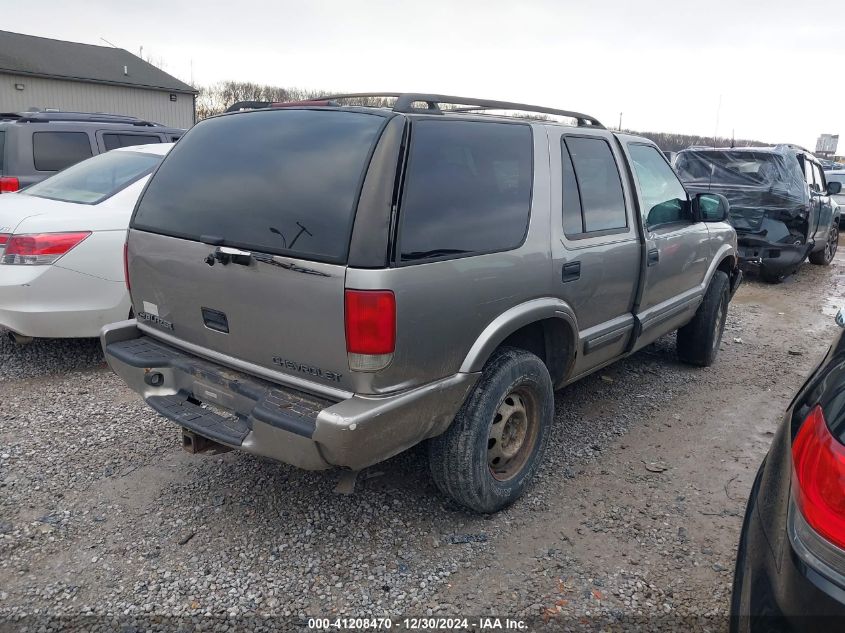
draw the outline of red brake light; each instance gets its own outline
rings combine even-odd
[[[12,234],[8,240],[2,262],[4,264],[40,265],[53,263],[77,245],[91,234],[90,232],[72,232],[68,233]]]
[[[4,176],[0,176],[0,193],[16,192],[20,189],[20,185],[18,177]]]
[[[345,323],[347,350],[348,354],[373,355],[392,355],[395,347],[395,328],[396,316],[395,297],[392,291],[376,290],[345,290]]]
[[[845,447],[829,432],[821,406],[817,405],[806,418],[793,442],[792,451],[794,472],[793,491],[797,505],[806,521],[817,533],[840,548],[845,548]]]

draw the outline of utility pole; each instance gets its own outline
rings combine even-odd
[[[619,122],[618,131],[622,132],[622,117],[623,113],[621,111],[619,114]]]

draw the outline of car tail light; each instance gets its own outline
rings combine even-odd
[[[793,442],[792,450],[794,473],[793,492],[797,506],[807,523],[820,535],[838,547],[845,549],[845,472],[845,447],[829,432],[822,408],[817,405],[808,415]]]
[[[70,232],[66,233],[14,234],[9,237],[2,259],[2,264],[27,265],[43,265],[52,264],[76,246],[91,234],[90,232]]]
[[[124,242],[123,251],[123,257],[124,275],[125,283],[127,290],[131,290],[129,276],[128,251],[128,241]]]
[[[4,176],[0,176],[0,193],[4,193],[15,192],[19,190],[20,186],[19,179],[16,177]]]
[[[8,241],[10,237],[10,234],[0,234],[0,256],[2,256],[5,251]]]
[[[383,290],[345,290],[345,324],[347,351],[350,369],[360,371],[377,371],[387,366],[392,359],[395,347],[396,311],[394,292]]]

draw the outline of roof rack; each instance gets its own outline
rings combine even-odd
[[[242,110],[263,109],[272,107],[277,108],[305,106],[339,107],[340,103],[325,99],[311,99],[305,100],[280,102],[260,101],[242,101],[236,102],[229,106],[225,111],[226,113],[233,112],[237,112]]]
[[[487,110],[512,110],[556,115],[576,119],[578,127],[590,127],[605,128],[598,120],[591,116],[578,112],[519,103],[436,94],[418,93],[353,93],[349,94],[328,95],[319,97],[320,100],[333,100],[363,98],[397,98],[392,110],[396,112],[407,113],[417,113],[444,114],[438,104],[460,105],[465,107],[448,110],[445,112],[467,112]],[[417,103],[424,103],[426,107],[417,107]]]
[[[55,121],[72,121],[127,124],[146,127],[160,127],[160,124],[125,115],[118,115],[103,113],[91,113],[63,111],[41,110],[37,111],[29,111],[12,115],[8,118],[16,118],[18,122],[37,123]],[[4,117],[8,116],[4,114],[0,116]]]

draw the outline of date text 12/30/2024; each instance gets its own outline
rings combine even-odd
[[[514,631],[526,631],[528,627],[525,621],[517,619],[493,617],[465,618],[454,618],[430,617],[394,619],[390,618],[351,618],[309,618],[307,625],[310,630],[387,630],[391,629],[404,630],[435,631],[509,630]]]

